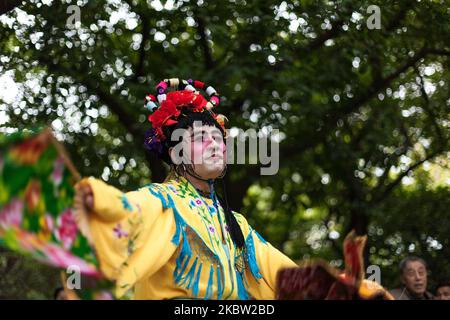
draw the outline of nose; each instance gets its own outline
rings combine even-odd
[[[220,146],[220,141],[217,140],[219,139],[215,139],[212,135],[208,134],[209,135],[205,135],[204,140],[208,147],[216,147]]]
[[[222,150],[220,141],[213,139],[211,139],[211,141],[208,146],[210,148],[215,152],[213,153],[220,153]]]
[[[425,278],[425,275],[422,274],[416,271],[414,275],[415,275],[414,279],[417,281],[419,281]]]

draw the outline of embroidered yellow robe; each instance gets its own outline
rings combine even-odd
[[[297,266],[293,261],[262,238],[247,222],[241,214],[234,213],[244,235],[247,250],[237,250],[228,232],[222,207],[210,198],[200,196],[196,190],[185,178],[180,177],[161,184],[151,184],[132,192],[124,193],[100,180],[93,178],[86,178],[79,182],[91,185],[94,196],[94,210],[90,214],[76,207],[76,215],[80,229],[90,240],[96,251],[102,272],[117,283],[115,293],[118,298],[127,297],[138,299],[166,299],[189,298],[212,299],[274,299],[276,276],[280,268]],[[225,244],[222,240],[222,229],[225,234]],[[229,249],[228,256],[224,243]]]

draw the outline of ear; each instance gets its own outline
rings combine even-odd
[[[175,163],[174,158],[175,154],[174,156],[174,151],[173,149],[175,148],[171,147],[168,149],[168,153],[172,163]]]

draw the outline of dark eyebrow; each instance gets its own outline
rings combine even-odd
[[[191,136],[192,137],[195,135],[199,135],[199,134],[203,136],[205,134],[205,130],[203,128],[200,133],[200,131],[192,131]]]

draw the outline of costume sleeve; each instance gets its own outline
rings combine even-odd
[[[135,191],[124,193],[100,180],[93,178],[85,178],[78,184],[89,184],[92,189],[94,197],[94,203],[93,212],[87,212],[79,202],[75,201],[75,214],[78,226],[83,234],[88,238],[95,250],[103,274],[108,278],[116,281],[116,296],[120,297],[127,291],[133,287],[134,283],[143,277],[152,274],[168,261],[175,251],[177,247],[170,241],[175,232],[175,225],[174,216],[163,208],[161,201],[145,187]]]
[[[246,289],[252,298],[259,300],[275,299],[276,281],[278,271],[283,268],[288,268],[297,267],[297,264],[284,254],[265,240],[249,225],[244,217],[239,214],[235,214],[244,234],[246,242],[248,267],[245,274],[247,284]]]

